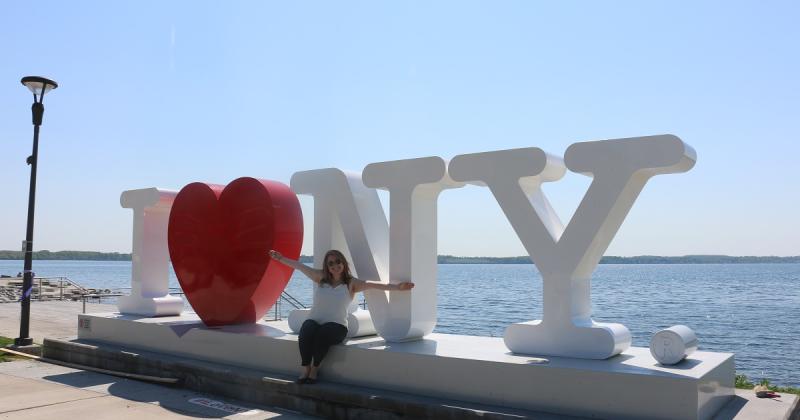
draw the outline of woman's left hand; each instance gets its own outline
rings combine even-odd
[[[403,282],[398,284],[398,290],[408,290],[412,289],[415,285],[413,282]]]

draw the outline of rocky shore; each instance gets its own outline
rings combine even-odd
[[[31,299],[44,301],[53,300],[67,300],[76,301],[81,300],[82,295],[104,294],[111,293],[111,290],[105,289],[90,289],[84,288],[64,277],[56,277],[52,278],[34,278],[33,289],[31,295]],[[22,291],[23,277],[5,277],[0,279],[0,303],[17,302],[21,299]]]

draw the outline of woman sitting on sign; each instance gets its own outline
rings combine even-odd
[[[270,256],[277,261],[300,271],[317,284],[313,297],[313,304],[308,318],[303,324],[299,333],[299,347],[303,368],[303,372],[297,382],[301,384],[312,384],[316,382],[320,364],[331,346],[342,342],[348,333],[347,324],[348,308],[356,293],[369,289],[388,290],[408,290],[414,287],[414,283],[410,282],[391,284],[363,281],[351,276],[349,265],[342,253],[337,250],[330,250],[325,255],[322,270],[314,269],[294,260],[282,256],[278,251],[270,250]]]

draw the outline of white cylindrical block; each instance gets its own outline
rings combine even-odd
[[[376,332],[369,310],[359,309],[348,314],[348,338],[374,335]],[[288,324],[293,333],[299,333],[303,323],[308,319],[311,309],[307,308],[305,309],[297,309],[293,310],[289,313]]]
[[[289,312],[288,323],[290,328],[293,333],[299,333],[303,323],[307,320],[310,313],[311,308],[306,308],[302,309],[295,309]]]
[[[678,363],[696,350],[698,346],[698,341],[696,335],[693,330],[684,325],[677,325],[660,331],[654,334],[650,342],[650,351],[652,356],[660,363],[664,365],[673,365]]]
[[[347,315],[348,317],[348,338],[367,336],[376,334],[376,330],[369,310],[359,309]]]

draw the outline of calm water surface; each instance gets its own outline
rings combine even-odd
[[[592,282],[592,301],[595,320],[622,323],[631,330],[634,346],[648,347],[651,336],[658,330],[677,324],[686,324],[697,333],[702,350],[732,352],[736,354],[737,371],[753,379],[769,378],[773,383],[800,387],[800,281],[800,264],[721,264],[717,265],[600,265],[594,274]],[[440,265],[438,283],[438,323],[435,332],[500,337],[508,324],[541,318],[542,310],[542,279],[534,265]],[[64,261],[34,261],[36,276],[65,276],[87,287],[112,289],[130,286],[130,262]],[[306,305],[311,301],[311,283],[296,272],[286,289]],[[22,270],[22,261],[0,261],[0,274],[12,275]],[[179,287],[173,273],[170,281],[172,286]],[[281,309],[285,314],[290,308],[285,305]]]

